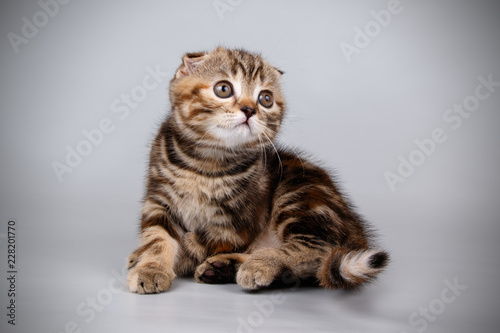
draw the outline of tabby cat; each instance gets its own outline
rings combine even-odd
[[[153,142],[150,155],[147,188],[142,207],[141,230],[141,245],[128,257],[128,288],[140,294],[157,293],[167,290],[176,276],[193,275],[198,283],[224,283],[235,282],[245,290],[254,290],[267,287],[286,273],[297,279],[314,279],[321,287],[349,289],[371,281],[388,263],[389,257],[386,252],[373,247],[367,225],[353,209],[327,172],[307,159],[273,144],[286,110],[280,83],[283,72],[268,64],[261,56],[242,50],[234,50],[220,47],[210,52],[188,53],[170,83],[170,98],[172,109]]]

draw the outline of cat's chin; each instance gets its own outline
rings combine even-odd
[[[253,130],[248,123],[242,123],[230,128],[221,127],[217,127],[213,129],[215,136],[223,141],[224,145],[229,148],[233,148],[245,146],[250,143],[256,141],[258,136],[254,128]]]

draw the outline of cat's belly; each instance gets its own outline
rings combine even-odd
[[[183,201],[182,208],[182,222],[187,231],[195,233],[203,238],[202,246],[205,246],[207,257],[220,253],[243,252],[248,248],[249,240],[241,237],[240,233],[235,230],[232,217],[226,215],[220,214],[221,208],[213,204],[208,204],[198,198],[192,197]]]

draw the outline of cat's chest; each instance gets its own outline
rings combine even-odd
[[[191,177],[179,177],[174,180],[173,186],[175,189],[173,196],[175,207],[177,214],[188,231],[194,231],[202,229],[208,226],[225,225],[231,223],[232,217],[224,211],[223,207],[226,202],[237,199],[244,189],[237,188],[233,181],[229,179],[189,175]]]

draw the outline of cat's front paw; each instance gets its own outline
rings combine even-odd
[[[247,261],[240,266],[236,278],[236,283],[246,290],[256,290],[270,285],[279,276],[282,271],[282,266],[266,258],[252,258],[252,255]]]
[[[152,265],[141,266],[133,268],[128,275],[127,284],[130,291],[141,294],[146,294],[159,293],[168,289],[175,277],[174,271],[170,270],[160,269],[159,265],[150,264]]]

